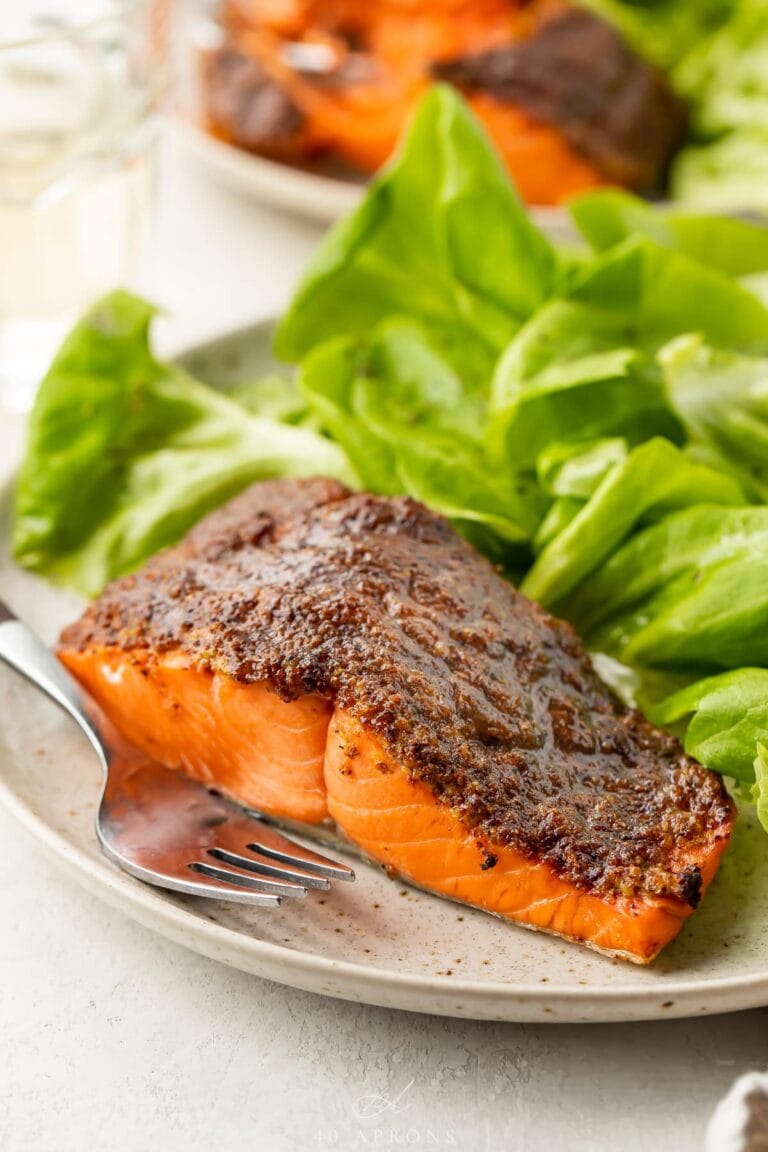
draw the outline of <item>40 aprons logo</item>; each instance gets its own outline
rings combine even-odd
[[[355,1123],[352,1127],[330,1128],[319,1134],[318,1144],[322,1147],[357,1148],[445,1148],[458,1147],[457,1136],[452,1130],[420,1124],[412,1117],[404,1118],[414,1102],[409,1096],[414,1083],[412,1078],[403,1088],[395,1092],[377,1092],[367,1093],[354,1100],[351,1106],[352,1117]]]
[[[386,1114],[396,1115],[405,1111],[409,1108],[411,1102],[407,1100],[407,1095],[415,1082],[412,1078],[401,1091],[392,1097],[387,1093],[375,1093],[363,1095],[353,1102],[351,1111],[354,1117],[361,1122],[375,1120]]]

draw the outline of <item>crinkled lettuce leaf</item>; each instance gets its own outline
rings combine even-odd
[[[669,515],[633,535],[563,606],[593,646],[629,664],[675,668],[711,669],[768,664],[768,507],[727,507],[698,503]]]
[[[652,720],[660,725],[671,726],[690,718],[685,735],[685,748],[689,754],[715,770],[747,782],[753,780],[758,745],[768,746],[768,668],[744,667],[697,681],[648,710]]]
[[[594,493],[603,479],[615,466],[625,461],[629,450],[628,442],[621,438],[611,438],[588,442],[556,442],[539,454],[536,463],[536,474],[543,492],[554,498],[541,522],[533,539],[533,553],[538,556],[554,538],[563,533],[580,512],[586,502]]]
[[[763,743],[757,742],[757,753],[754,763],[755,783],[752,794],[756,807],[757,816],[764,830],[768,833],[768,750]]]
[[[283,359],[295,362],[332,336],[361,336],[389,316],[404,314],[430,327],[450,344],[463,367],[482,369],[487,376],[497,356],[523,321],[550,295],[559,273],[555,251],[529,218],[490,143],[460,97],[451,88],[436,86],[422,101],[398,155],[390,167],[372,183],[361,206],[329,233],[311,264],[277,332],[276,351]]]
[[[684,56],[675,71],[675,83],[692,103],[694,114],[694,130],[699,137],[717,138],[737,129],[765,123],[768,116],[768,0],[734,0],[726,18],[720,21],[709,36],[701,39],[692,51]]]
[[[671,197],[693,210],[750,211],[765,214],[768,210],[768,122],[757,120],[748,126],[742,127],[708,141],[690,145],[681,152],[674,163],[671,176]]]
[[[673,249],[703,265],[733,277],[744,278],[763,271],[768,267],[768,228],[738,218],[720,215],[693,214],[681,210],[663,209],[629,193],[618,189],[603,189],[578,197],[569,204],[569,211],[579,231],[595,252],[604,252],[635,237],[644,236],[662,246]]]
[[[285,424],[306,425],[312,422],[296,376],[293,372],[276,373],[255,379],[247,379],[237,383],[227,391],[228,396],[252,414],[272,419]]]
[[[568,300],[592,310],[602,325],[623,325],[627,343],[652,352],[682,332],[699,332],[714,346],[756,352],[768,350],[768,308],[758,296],[732,276],[680,250],[669,248],[644,235],[632,235],[628,239],[596,257],[568,289]]]
[[[635,444],[658,435],[682,443],[684,430],[670,402],[657,358],[661,346],[682,333],[701,332],[713,346],[755,352],[768,350],[768,309],[758,296],[727,273],[644,235],[632,235],[595,256],[573,279],[562,295],[543,306],[513,339],[497,365],[492,382],[488,434],[491,448],[521,469],[529,468],[548,444],[619,436]]]
[[[689,440],[701,450],[700,454],[724,471],[737,477],[750,496],[763,502],[768,501],[768,358],[753,357],[708,346],[700,335],[689,335],[677,339],[661,351],[660,357],[670,401],[685,426]]]
[[[107,581],[133,569],[155,551],[175,541],[202,516],[253,481],[272,476],[329,475],[353,480],[350,466],[340,447],[313,431],[251,414],[222,394],[198,382],[175,365],[158,362],[148,341],[153,307],[128,293],[117,292],[104,299],[70,333],[41,385],[31,415],[26,451],[15,492],[14,555],[22,565],[89,594],[96,594]]]
[[[672,74],[676,87],[689,100],[692,111],[692,144],[682,151],[671,167],[671,192],[676,199],[728,210],[753,207],[765,210],[768,206],[765,182],[768,164],[768,2],[764,0],[733,0],[730,11],[714,30],[681,59]]]
[[[600,587],[605,595],[613,594],[610,604],[625,590],[612,582],[607,574],[623,554],[619,549],[640,523],[664,517],[670,510],[706,501],[713,504],[738,505],[745,499],[740,487],[732,478],[688,458],[681,450],[662,438],[655,438],[639,446],[607,468],[595,491],[560,532],[550,538],[525,577],[521,589],[533,599],[549,607],[558,606],[591,575],[582,597],[590,597],[594,588]],[[581,597],[565,604],[565,611],[583,627],[592,627],[597,622],[588,612]],[[623,570],[622,574],[628,579],[634,574]],[[612,647],[605,650],[621,656]]]
[[[696,682],[674,693],[656,705],[646,707],[647,713],[655,723],[672,728],[685,724],[684,743],[686,752],[712,769],[735,779],[741,795],[755,803],[757,816],[764,829],[768,833],[768,669],[745,667]]]
[[[307,405],[321,426],[343,446],[364,486],[383,494],[409,494],[446,515],[463,531],[473,536],[476,528],[484,528],[488,545],[492,539],[509,543],[521,544],[530,539],[548,503],[532,480],[527,484],[512,470],[489,470],[482,443],[484,404],[468,389],[418,325],[395,317],[378,326],[367,339],[340,336],[316,348],[302,363],[300,382]]]
[[[681,439],[680,422],[669,406],[659,368],[642,349],[621,344],[628,338],[620,319],[576,302],[556,300],[541,310],[510,345],[500,361],[493,378],[488,429],[489,446],[497,456],[505,458],[520,470],[533,468],[537,459],[552,443],[574,443],[607,438],[625,438],[635,444],[655,435]]]
[[[584,501],[593,495],[603,478],[616,466],[625,462],[629,451],[627,440],[620,438],[605,438],[590,442],[554,442],[538,455],[536,466],[538,479],[544,491],[558,498]]]

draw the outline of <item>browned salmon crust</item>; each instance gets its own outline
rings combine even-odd
[[[180,545],[157,556],[139,573],[112,584],[61,639],[68,650],[102,646],[152,654],[179,650],[197,664],[246,683],[267,682],[284,701],[311,693],[330,698],[380,740],[387,752],[484,840],[548,863],[561,878],[595,894],[670,896],[695,907],[701,890],[698,869],[676,865],[698,844],[728,837],[734,809],[720,779],[686,756],[676,741],[618,702],[598,678],[574,630],[528,601],[442,519],[414,501],[351,493],[334,481],[315,480],[260,483],[205,519]]]
[[[434,75],[470,92],[483,91],[502,101],[517,105],[535,118],[559,129],[566,140],[612,181],[648,194],[661,190],[670,160],[685,138],[688,125],[687,107],[675,94],[664,76],[633,53],[613,25],[587,11],[568,8],[545,16],[530,36],[505,46],[435,64]]]

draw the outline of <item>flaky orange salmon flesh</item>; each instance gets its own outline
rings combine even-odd
[[[525,599],[439,517],[412,501],[352,493],[331,480],[258,484],[200,523],[180,545],[156,556],[137,574],[113,583],[61,637],[60,656],[127,739],[146,754],[281,820],[336,831],[368,857],[424,889],[639,963],[647,963],[676,935],[707,889],[728,842],[735,811],[720,779],[686,756],[676,741],[615,699],[598,678],[574,630]]]

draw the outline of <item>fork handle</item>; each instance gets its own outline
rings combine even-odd
[[[85,697],[74,679],[37,635],[14,614],[4,602],[0,599],[0,659],[37,687],[76,721],[97,753],[104,770],[108,768],[108,754],[100,735],[85,707]]]

